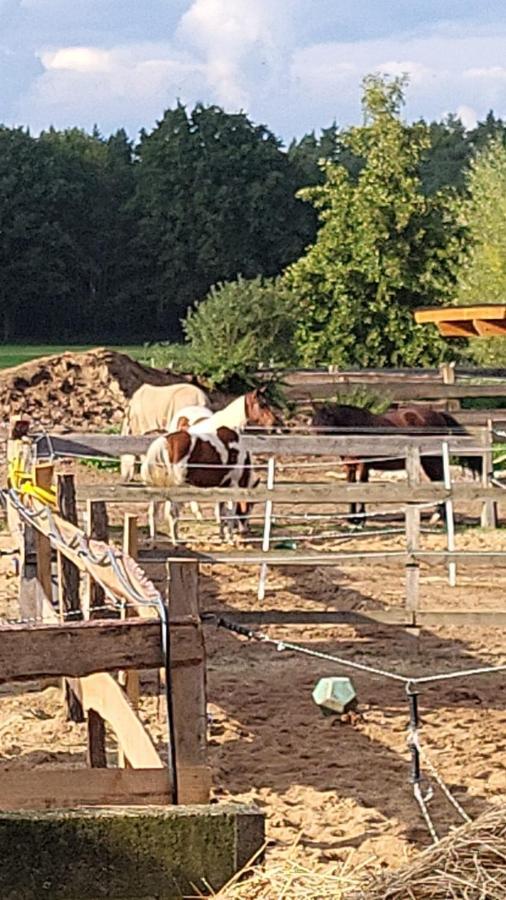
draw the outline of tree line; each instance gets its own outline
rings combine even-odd
[[[404,86],[372,79],[364,90],[368,127],[343,130],[335,125],[293,141],[286,149],[267,127],[253,124],[246,114],[231,114],[218,107],[198,104],[190,111],[180,104],[166,111],[156,126],[133,143],[123,129],[108,137],[75,129],[46,131],[34,138],[25,128],[0,128],[0,340],[107,341],[179,340],[184,313],[206,296],[213,285],[235,283],[225,302],[255,329],[257,297],[265,298],[268,320],[278,322],[280,354],[307,363],[334,361],[385,364],[430,360],[443,352],[440,345],[408,340],[412,305],[447,301],[456,283],[450,264],[461,257],[464,224],[440,196],[468,196],[468,177],[478,153],[493,139],[503,148],[506,142],[506,125],[492,113],[470,132],[453,115],[439,122],[404,124],[399,118]],[[218,287],[208,317],[206,339],[211,350],[215,344],[210,320],[229,347],[231,331],[217,304]],[[185,325],[197,341],[202,304]],[[278,321],[279,304],[298,315]],[[406,335],[408,350],[403,354],[399,332]],[[386,237],[381,246],[375,241],[380,231]],[[259,354],[249,341],[248,353]],[[288,352],[288,334],[295,350]]]

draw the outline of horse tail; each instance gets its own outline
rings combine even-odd
[[[469,471],[471,472],[474,478],[481,476],[482,472],[482,458],[479,456],[459,456],[458,457],[460,465],[461,465]],[[461,436],[470,436],[466,428],[458,423],[456,419],[449,413],[445,411],[441,411],[441,416],[453,433],[455,433]]]

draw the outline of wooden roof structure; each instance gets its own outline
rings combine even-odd
[[[476,337],[498,335],[506,336],[506,304],[497,303],[441,308],[424,308],[416,310],[414,314],[417,324],[435,324],[443,337]]]

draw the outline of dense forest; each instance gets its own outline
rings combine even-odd
[[[0,128],[0,340],[109,341],[177,340],[181,334],[180,320],[189,306],[205,297],[212,285],[237,279],[276,276],[298,260],[317,235],[318,207],[297,194],[301,188],[320,189],[327,177],[321,160],[346,168],[350,184],[357,183],[365,163],[359,143],[347,140],[337,124],[293,141],[286,149],[267,127],[253,124],[245,114],[229,114],[219,107],[198,105],[191,111],[178,104],[134,144],[122,130],[108,137],[73,129],[61,132],[50,130],[35,138],[25,129]],[[447,187],[465,193],[466,175],[477,153],[493,138],[506,145],[506,125],[491,112],[474,130],[467,131],[453,115],[440,122],[403,124],[404,132],[416,134],[422,124],[429,137],[416,162],[423,194],[429,199]]]

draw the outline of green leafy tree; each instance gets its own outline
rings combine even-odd
[[[23,130],[0,127],[0,340],[7,342],[29,334],[38,334],[38,325],[46,316],[55,291],[65,290],[67,275],[62,260],[66,246],[66,236],[53,208],[51,182],[53,165],[51,155],[40,143]]]
[[[239,277],[237,281],[214,286],[205,300],[189,311],[183,326],[186,337],[188,354],[186,360],[192,371],[207,378],[211,384],[224,386],[246,382],[260,365],[286,365],[294,362],[293,337],[295,324],[282,288],[276,280],[257,278],[249,280]]]
[[[256,126],[243,114],[228,114],[218,107],[198,105],[190,113],[180,104],[174,109],[168,110],[152,133],[142,135],[138,151],[139,162],[136,201],[140,224],[140,238],[144,242],[146,266],[151,275],[147,283],[148,300],[154,321],[170,336],[177,335],[181,316],[190,304],[204,297],[212,284],[233,279],[240,273],[249,278],[259,275],[274,276],[298,256],[314,232],[313,214],[294,195],[303,182],[274,135],[263,126]]]
[[[451,296],[454,280],[451,264],[459,250],[463,234],[454,221],[450,199],[442,193],[430,198],[423,194],[419,174],[420,156],[429,143],[426,125],[406,126],[399,117],[404,97],[404,81],[368,76],[364,84],[365,125],[351,129],[341,140],[364,164],[355,180],[342,165],[326,163],[324,184],[300,192],[318,210],[321,226],[315,243],[304,256],[285,271],[285,282],[291,289],[297,313],[297,349],[304,364],[372,365],[431,364],[444,357],[446,346],[438,336],[414,324],[413,308],[443,303]]]
[[[457,269],[459,302],[463,304],[494,302],[506,303],[506,148],[501,140],[495,139],[472,163],[468,178],[468,193],[458,205],[462,221],[468,230],[470,241],[467,251],[461,255]],[[471,339],[468,350],[476,361],[484,365],[506,365],[506,339],[501,337]]]

